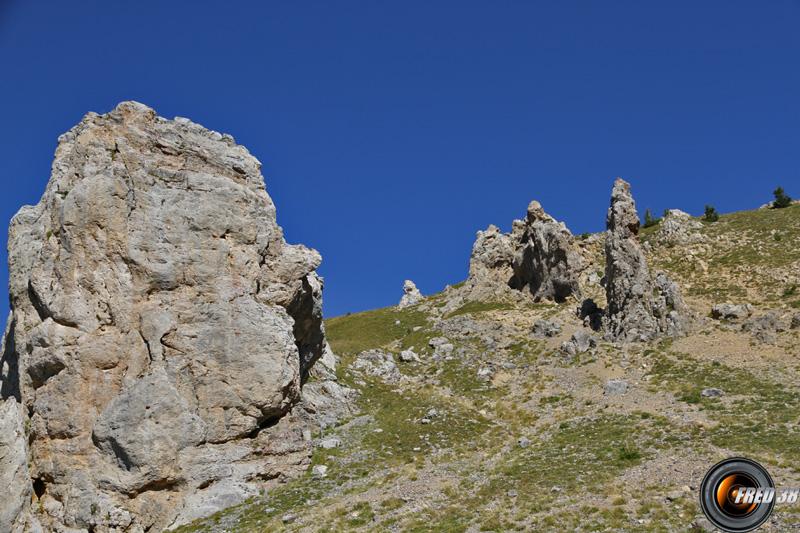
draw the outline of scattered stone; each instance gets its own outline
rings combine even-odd
[[[565,341],[561,346],[561,350],[568,355],[573,356],[583,353],[597,346],[597,339],[586,331],[581,329],[576,331],[571,337],[569,341]]]
[[[20,403],[24,426],[31,424],[27,451],[32,475],[46,483],[46,495],[60,504],[25,506],[19,515],[34,514],[44,531],[70,531],[90,525],[97,531],[160,531],[205,516],[259,493],[263,479],[294,477],[307,469],[312,442],[304,437],[310,420],[301,404],[301,387],[315,362],[323,355],[322,281],[315,272],[322,259],[316,250],[286,243],[261,174],[259,161],[231,139],[186,120],[166,120],[141,103],[123,102],[107,115],[89,114],[59,140],[48,185],[38,205],[22,207],[9,225],[9,282],[12,322],[2,350],[0,396]],[[4,494],[3,513],[15,509],[19,494],[31,494],[30,476]]]
[[[684,331],[684,315],[688,313],[680,297],[677,285],[670,281],[665,274],[659,274],[654,282],[651,278],[645,257],[638,239],[640,223],[629,184],[618,177],[612,191],[611,205],[608,211],[605,250],[606,263],[605,280],[607,307],[604,321],[606,336],[609,340],[626,341],[648,341],[662,334],[676,335]]]
[[[320,440],[319,447],[325,449],[332,449],[340,447],[342,445],[342,441],[338,438],[334,437],[331,437]]]
[[[677,209],[670,209],[667,212],[656,234],[656,240],[661,243],[670,245],[681,244],[688,244],[700,242],[704,240],[704,238],[700,231],[703,227],[702,223],[694,218],[689,214]]]
[[[531,445],[531,440],[524,436],[519,438],[517,442],[518,446],[522,448],[526,448]]]
[[[553,337],[559,334],[561,330],[561,326],[558,322],[541,319],[537,319],[534,323],[532,330],[533,336],[537,338]]]
[[[415,285],[413,281],[409,280],[404,280],[403,291],[404,293],[398,305],[399,308],[406,308],[415,305],[421,301],[424,297]]]
[[[425,417],[421,419],[420,418],[420,423],[425,425],[426,424],[430,424],[431,420],[429,418]]]
[[[604,387],[604,394],[609,396],[618,395],[623,395],[628,391],[629,385],[625,380],[621,379],[612,379],[607,381]]]
[[[400,380],[402,375],[397,367],[392,354],[381,350],[368,350],[360,353],[352,364],[351,368],[379,378],[386,383],[395,383]]]
[[[296,521],[298,517],[296,514],[288,513],[284,515],[283,515],[281,519],[284,524],[288,524],[292,523]]]
[[[483,381],[487,381],[491,380],[493,373],[492,369],[486,366],[480,368],[477,372],[477,378]]]
[[[401,351],[399,358],[402,362],[420,362],[419,356],[411,349]]]
[[[518,495],[518,491],[514,489],[511,489],[507,491],[507,496],[512,498],[516,498]]]
[[[315,477],[326,477],[328,469],[328,466],[324,465],[315,465],[312,469],[312,475]]]
[[[785,326],[776,312],[771,311],[760,316],[750,319],[742,325],[742,331],[751,333],[758,341],[763,343],[774,344],[777,339],[777,333],[787,330]]]
[[[701,391],[701,397],[714,398],[720,397],[724,395],[724,393],[721,389],[717,388],[706,388]]]
[[[753,307],[749,303],[741,304],[734,304],[727,302],[713,305],[711,313],[712,317],[719,320],[740,320],[750,317],[753,311]]]

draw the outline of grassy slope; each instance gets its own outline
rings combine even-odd
[[[707,324],[679,350],[667,341],[622,352],[603,343],[595,356],[565,362],[551,344],[519,336],[489,353],[479,340],[465,344],[463,357],[433,361],[425,345],[436,334],[423,310],[386,308],[326,320],[329,338],[340,359],[339,379],[362,392],[358,404],[365,416],[333,432],[344,440],[343,448],[314,451],[313,463],[329,465],[328,477],[319,480],[308,474],[245,504],[199,522],[180,531],[362,530],[367,531],[497,531],[526,530],[683,531],[698,514],[695,492],[682,492],[690,470],[695,478],[711,463],[727,455],[744,454],[765,462],[785,480],[800,475],[800,462],[794,453],[800,443],[797,416],[800,399],[797,376],[798,333],[782,333],[777,364],[763,371],[685,348],[718,342],[724,325]],[[800,205],[786,209],[732,213],[702,228],[708,238],[705,246],[692,246],[694,258],[687,258],[686,248],[654,248],[650,261],[674,275],[694,304],[706,306],[720,298],[749,299],[763,308],[792,308],[800,299],[791,280],[800,259]],[[380,347],[395,352],[413,346],[424,362],[400,367],[411,379],[398,386],[354,375],[346,369],[359,351]],[[507,322],[513,317],[551,316],[554,310],[498,304],[468,304],[444,318],[467,315],[477,320]],[[597,392],[607,372],[620,372],[638,387],[623,399],[609,399]],[[477,379],[476,370],[490,357],[495,366],[510,368],[488,383]],[[800,522],[790,507],[778,512],[780,529]],[[703,398],[700,390],[716,386],[727,392],[722,399]],[[560,319],[569,321],[572,304],[562,305]],[[432,408],[438,412],[430,424],[419,423]],[[745,334],[727,333],[746,346],[751,340]],[[652,240],[656,227],[644,230],[642,240]],[[531,440],[527,448],[517,445],[521,435]],[[297,521],[283,523],[286,514],[298,515]],[[434,307],[443,300],[440,294],[431,298]]]

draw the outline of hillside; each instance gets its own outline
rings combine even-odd
[[[314,436],[313,468],[303,476],[179,531],[532,531],[555,530],[604,531],[680,531],[711,528],[697,506],[697,485],[714,462],[733,455],[747,455],[765,464],[782,486],[800,486],[799,380],[800,330],[792,320],[800,310],[800,205],[783,209],[765,209],[725,214],[715,224],[691,220],[692,234],[677,244],[665,241],[664,223],[643,229],[640,236],[651,270],[662,269],[679,284],[695,320],[688,335],[637,343],[611,342],[595,336],[596,345],[570,356],[560,346],[582,327],[573,298],[559,304],[512,299],[464,302],[456,285],[403,309],[391,307],[326,320],[327,337],[339,359],[335,372],[340,383],[358,391],[358,413]],[[603,234],[575,237],[587,263],[581,277],[584,294],[603,306]],[[778,531],[800,527],[800,513],[779,506],[765,530]],[[710,316],[713,304],[752,304],[752,317],[714,319]],[[560,331],[541,332],[542,320],[560,325]]]

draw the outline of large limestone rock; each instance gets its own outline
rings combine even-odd
[[[663,334],[677,335],[684,331],[687,311],[677,286],[664,273],[658,272],[655,279],[651,278],[646,259],[638,239],[640,222],[628,182],[618,178],[613,187],[610,207],[607,216],[607,228],[605,244],[605,283],[607,306],[604,321],[607,338],[625,341],[646,341]]]
[[[495,225],[490,225],[487,230],[478,232],[471,254],[469,276],[466,286],[469,300],[486,300],[499,297],[514,297],[522,292],[530,294],[535,301],[546,299],[561,302],[572,296],[577,297],[581,294],[578,281],[582,263],[581,257],[574,246],[572,235],[563,223],[555,220],[543,210],[539,202],[533,201],[529,206],[525,220],[514,220],[511,233],[502,233]]]
[[[656,235],[657,240],[662,243],[670,245],[695,243],[703,241],[704,237],[700,232],[702,229],[702,223],[694,219],[686,212],[676,209],[671,209],[666,211],[665,216]]]
[[[578,281],[582,263],[581,256],[573,245],[573,237],[562,221],[558,222],[544,211],[538,201],[533,201],[529,205],[525,222],[513,261],[514,276],[511,282],[511,287],[523,290],[529,290],[535,301],[546,299],[562,302],[571,296],[580,296],[580,289]]]
[[[413,281],[405,279],[403,287],[403,295],[398,305],[399,308],[404,308],[412,306],[422,301],[424,297],[418,289]]]
[[[7,412],[20,412],[28,429],[27,465],[0,468],[0,480],[14,478],[14,493],[2,505],[0,531],[14,518],[30,511],[47,531],[159,531],[238,502],[281,478],[300,473],[308,463],[310,440],[305,411],[297,408],[303,380],[325,346],[321,312],[322,281],[315,272],[321,260],[317,251],[285,242],[260,172],[260,163],[229,136],[210,131],[185,119],[166,120],[142,104],[127,101],[105,116],[91,113],[59,140],[50,180],[38,205],[23,207],[11,222],[9,237],[11,324],[5,340],[0,385],[4,406],[2,447],[13,450],[7,461],[17,462],[19,422]],[[27,512],[17,508],[32,490],[35,500]]]

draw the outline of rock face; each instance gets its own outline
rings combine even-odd
[[[651,278],[645,257],[638,239],[640,222],[630,190],[630,185],[622,179],[617,179],[612,190],[611,204],[607,216],[607,228],[605,246],[606,265],[605,270],[605,283],[607,306],[604,318],[606,337],[613,340],[632,341],[646,341],[663,334],[676,335],[684,330],[687,310],[681,298],[678,286],[662,273],[658,273],[655,280]]]
[[[704,240],[700,231],[702,228],[702,223],[694,219],[687,213],[677,209],[671,209],[667,211],[663,221],[656,235],[658,241],[662,243],[671,245],[680,244],[686,244],[700,242]]]
[[[505,234],[492,224],[484,231],[479,231],[472,250],[467,288],[470,293],[470,299],[484,300],[510,293],[509,288],[528,293],[537,301],[545,299],[561,302],[572,296],[580,296],[578,280],[582,264],[581,257],[573,245],[572,235],[563,223],[555,220],[543,210],[539,202],[534,201],[529,204],[525,220],[514,220],[511,234]]]
[[[581,256],[573,246],[572,235],[562,222],[558,222],[545,212],[537,201],[532,201],[529,206],[521,237],[517,243],[513,263],[514,276],[511,282],[512,287],[521,290],[529,290],[535,301],[546,299],[562,302],[572,295],[580,296],[578,280],[582,265]]]
[[[403,308],[412,306],[423,300],[423,296],[412,280],[405,280],[403,287],[403,295],[398,305],[399,308]]]
[[[321,260],[317,251],[285,242],[260,172],[260,163],[229,136],[210,131],[185,119],[165,120],[141,104],[126,101],[105,116],[91,113],[59,140],[50,180],[38,205],[23,207],[11,222],[9,237],[11,324],[5,339],[0,390],[5,401],[3,445],[17,455],[19,444],[6,442],[18,427],[8,402],[19,402],[28,430],[29,473],[2,467],[0,477],[28,478],[13,485],[23,496],[33,489],[37,502],[21,513],[4,503],[0,531],[8,525],[9,515],[29,513],[48,531],[158,531],[210,513],[255,494],[267,481],[301,473],[309,461],[310,437],[303,409],[293,409],[301,398],[301,384],[326,345],[321,314],[322,281],[315,272]]]

